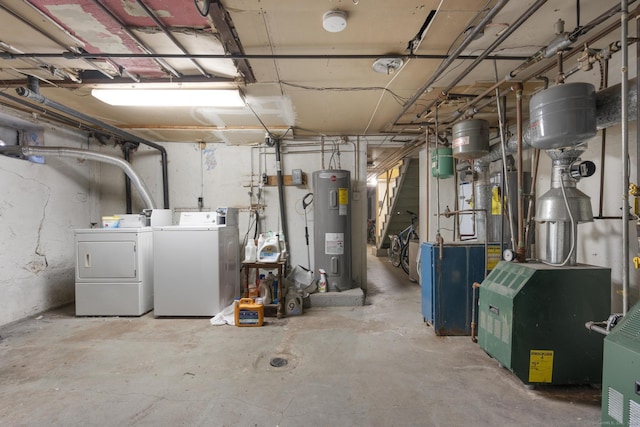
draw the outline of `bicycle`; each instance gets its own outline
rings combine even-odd
[[[393,266],[397,267],[401,266],[405,273],[409,274],[409,258],[408,249],[410,240],[418,240],[419,238],[415,224],[418,217],[415,213],[407,210],[406,212],[410,215],[411,219],[410,225],[398,233],[393,235],[388,235],[391,241],[388,251],[388,257]]]
[[[368,219],[367,222],[367,243],[372,244],[376,244],[376,224],[375,219]]]

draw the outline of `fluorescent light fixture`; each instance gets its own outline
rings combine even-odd
[[[92,96],[108,104],[118,106],[177,107],[175,106],[192,107],[206,106],[215,107],[243,107],[245,104],[240,95],[238,90],[208,89],[92,89]]]

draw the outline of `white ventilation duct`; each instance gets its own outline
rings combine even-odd
[[[106,163],[119,167],[128,176],[132,183],[138,191],[145,205],[145,209],[155,209],[155,205],[146,186],[142,180],[133,169],[129,163],[117,157],[93,151],[63,147],[45,147],[23,146],[21,149],[23,156],[45,156],[68,157],[85,160],[86,159]]]

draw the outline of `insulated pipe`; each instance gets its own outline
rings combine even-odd
[[[145,205],[146,209],[154,209],[155,205],[146,186],[142,180],[133,169],[129,163],[117,157],[93,151],[63,147],[43,147],[25,146],[21,149],[23,156],[47,156],[68,157],[85,160],[86,159],[114,165],[122,169],[129,178],[138,191]]]
[[[26,88],[20,87],[15,90],[21,96],[70,115],[80,120],[90,123],[124,139],[152,147],[160,151],[161,155],[163,182],[163,188],[164,208],[169,209],[168,176],[167,153],[165,148],[158,144],[149,141],[129,133],[109,124],[96,119],[51,100]]]
[[[597,129],[604,129],[621,123],[622,111],[621,107],[623,98],[622,93],[621,83],[619,83],[597,92],[596,95],[596,125]],[[637,76],[632,79],[628,80],[628,87],[627,92],[628,120],[636,120],[638,112],[638,103]]]
[[[488,240],[495,241],[495,237],[492,232],[493,230],[493,218],[491,218],[491,226],[489,226],[490,219],[487,213],[491,211],[491,206],[492,200],[489,169],[489,164],[474,164],[474,175],[473,190],[474,194],[473,203],[478,210],[478,216],[481,220],[477,229],[477,239],[488,241]]]

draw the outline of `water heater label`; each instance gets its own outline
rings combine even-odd
[[[554,352],[553,350],[530,350],[530,357],[529,380],[530,383],[551,383],[552,379]]]
[[[330,255],[340,255],[344,254],[344,233],[325,233],[325,254]]]
[[[348,198],[348,188],[339,188],[338,190],[339,192],[338,197],[339,211],[339,215],[347,215]]]

